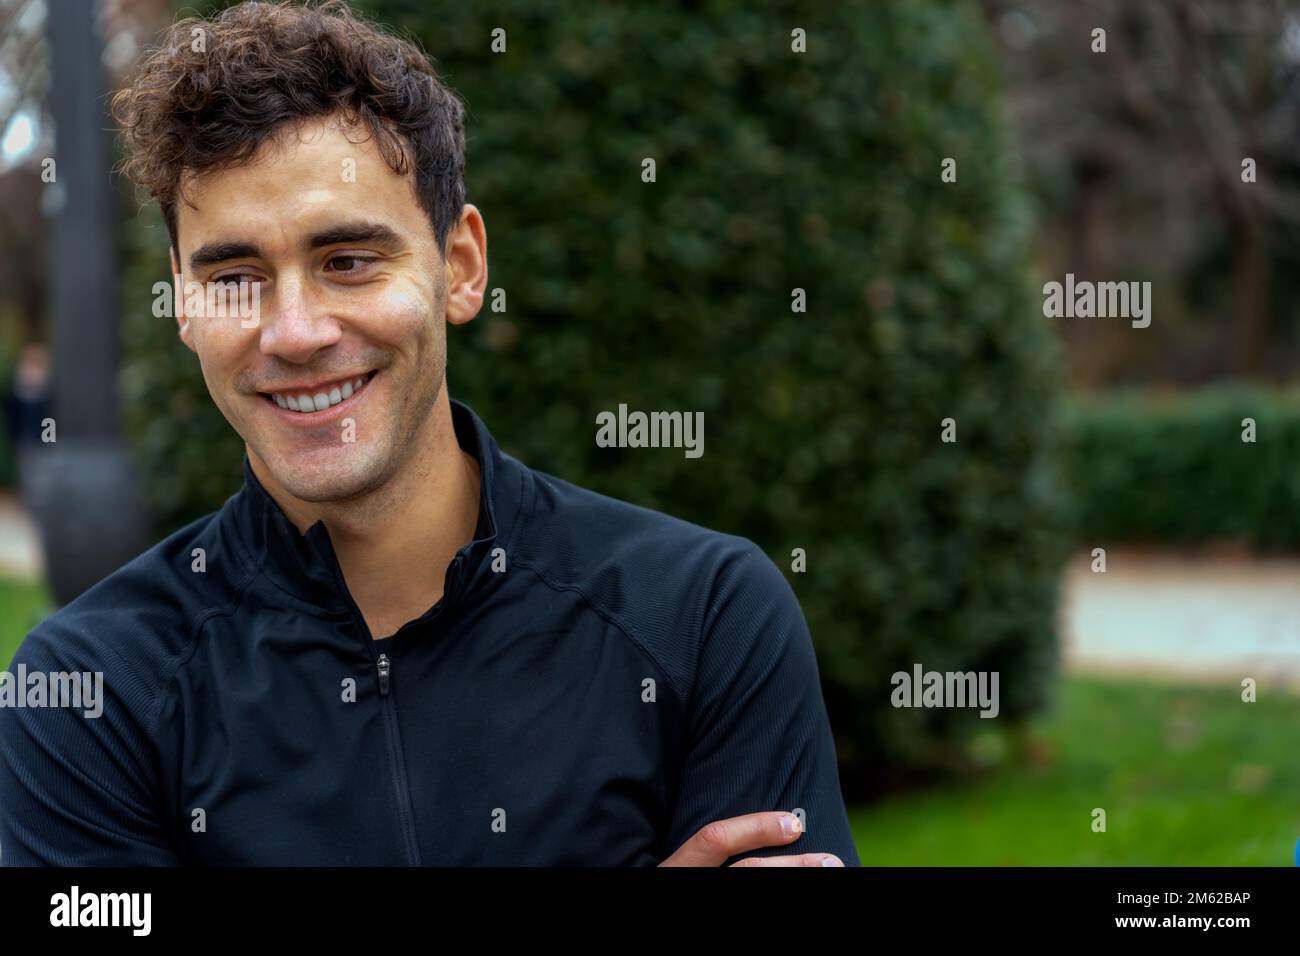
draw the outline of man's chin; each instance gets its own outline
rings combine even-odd
[[[364,461],[353,451],[342,456],[348,460],[338,460],[341,450],[325,455],[302,455],[295,459],[263,457],[274,479],[285,492],[300,501],[312,503],[342,502],[360,497],[371,491],[380,483],[378,477],[379,469],[368,459]]]

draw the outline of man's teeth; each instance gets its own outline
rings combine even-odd
[[[319,391],[313,394],[305,392],[296,394],[282,393],[272,393],[273,399],[279,407],[298,412],[311,412],[322,411],[345,400],[365,385],[367,380],[365,376],[361,376],[340,386],[334,386],[328,391]]]

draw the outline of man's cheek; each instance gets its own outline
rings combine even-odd
[[[228,421],[234,421],[232,402],[238,393],[233,381],[229,381],[224,371],[228,368],[220,359],[220,353],[213,349],[213,343],[200,336],[195,339],[196,350],[199,360],[200,369],[207,389],[212,400]]]
[[[376,319],[374,330],[378,337],[395,345],[421,337],[429,327],[431,319],[437,318],[437,306],[435,290],[429,283],[427,277],[398,276],[389,281],[377,294],[371,306],[370,315]]]

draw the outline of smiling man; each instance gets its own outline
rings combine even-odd
[[[754,544],[578,488],[503,454],[479,417],[447,394],[446,328],[475,318],[488,284],[486,229],[480,211],[464,200],[462,106],[415,47],[355,18],[345,6],[239,4],[212,18],[178,22],[113,104],[126,135],[127,171],[159,201],[171,236],[173,272],[192,282],[257,288],[255,321],[194,311],[178,316],[180,338],[195,353],[213,401],[245,442],[244,487],[219,510],[176,532],[36,627],[15,658],[29,670],[103,672],[105,700],[99,720],[61,708],[0,709],[0,860],[7,864],[447,865],[856,865],[812,645],[796,599],[780,571]]]

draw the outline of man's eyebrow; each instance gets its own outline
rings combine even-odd
[[[361,243],[377,243],[389,246],[399,246],[403,243],[400,235],[393,229],[380,223],[358,222],[338,225],[313,234],[306,239],[305,248],[316,249],[334,245]]]
[[[390,246],[398,246],[402,244],[401,236],[393,229],[381,223],[359,222],[337,225],[310,235],[304,240],[304,248],[311,250],[336,245],[358,243],[377,243]],[[261,251],[255,243],[239,240],[213,242],[203,245],[188,258],[191,271],[197,271],[204,267],[235,259],[261,257]]]
[[[203,245],[189,256],[189,264],[192,271],[197,271],[204,267],[235,259],[260,257],[260,251],[256,244],[245,241],[218,241]]]

